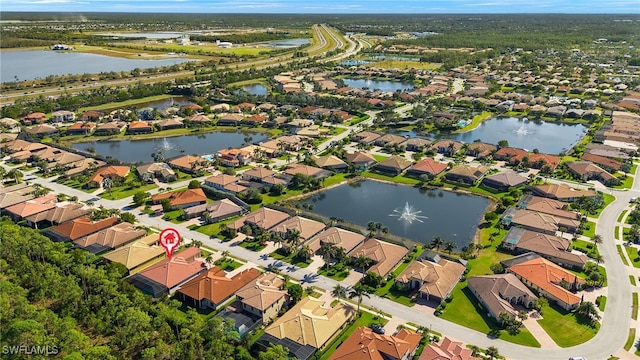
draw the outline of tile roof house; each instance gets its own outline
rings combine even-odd
[[[462,164],[455,166],[445,174],[445,178],[450,181],[455,182],[461,182],[465,184],[472,185],[476,183],[490,169],[489,167],[480,165],[481,166],[474,166]]]
[[[574,201],[582,197],[592,197],[596,196],[596,192],[592,190],[574,189],[569,186],[565,184],[544,184],[531,187],[532,192],[537,195],[553,199],[564,201]]]
[[[227,185],[236,183],[240,179],[234,176],[228,175],[222,173],[217,175],[206,178],[203,185],[219,190],[224,190]]]
[[[497,147],[495,145],[481,142],[474,142],[468,145],[466,150],[466,154],[477,158],[485,158],[490,156],[497,151]]]
[[[184,250],[173,255],[172,259],[166,259],[144,270],[139,272],[128,278],[128,281],[145,293],[155,298],[159,298],[172,292],[180,285],[184,283],[207,270],[206,264],[200,253],[200,249],[196,247],[189,247]]]
[[[175,117],[168,119],[159,121],[155,124],[158,128],[160,131],[164,130],[180,128],[184,128],[184,126],[183,119],[179,117]]]
[[[433,342],[426,345],[418,360],[480,360],[480,359],[472,356],[472,350],[463,346],[462,342],[456,342],[446,337],[445,336],[440,344]]]
[[[188,155],[172,158],[168,163],[171,167],[176,168],[184,172],[191,173],[197,172],[205,169],[207,162],[206,160],[198,156]]]
[[[587,261],[587,256],[581,253],[574,253],[569,251],[571,244],[570,240],[552,235],[544,234],[520,228],[512,227],[505,236],[502,242],[502,247],[512,250],[515,254],[533,252],[563,267],[578,269],[583,269]]]
[[[505,226],[515,226],[530,230],[552,235],[553,235],[562,228],[565,228],[567,232],[573,233],[580,226],[580,221],[556,216],[535,211],[521,209],[509,208],[502,214],[502,221]]]
[[[315,178],[326,178],[331,176],[331,172],[328,171],[321,168],[300,164],[289,164],[283,173],[293,176],[297,174],[301,174],[307,176]]]
[[[412,358],[415,353],[422,338],[422,335],[407,329],[401,329],[395,336],[374,333],[370,328],[364,327],[358,327],[336,350],[329,358],[329,360],[408,360]]]
[[[245,225],[255,226],[265,230],[269,229],[289,218],[289,214],[276,210],[264,207],[252,212],[229,224],[229,228],[238,229]]]
[[[520,281],[514,274],[508,273],[504,274],[499,274],[468,277],[468,288],[483,306],[491,317],[499,321],[499,317],[500,313],[506,313],[513,319],[515,319],[519,310],[516,306],[523,306],[526,308],[532,308],[538,299],[529,288]]]
[[[228,199],[222,199],[217,201],[194,206],[185,209],[185,217],[189,219],[205,215],[204,219],[206,223],[213,223],[235,216],[239,215],[245,212],[245,209]]]
[[[152,234],[129,243],[101,256],[109,261],[121,263],[126,266],[130,273],[135,273],[137,269],[142,269],[148,264],[157,259],[163,258],[165,254],[165,250],[156,244],[158,241],[158,234]]]
[[[266,348],[272,343],[278,343],[282,340],[286,339],[293,343],[289,346],[290,356],[302,360],[307,360],[316,351],[324,347],[329,341],[347,322],[355,312],[351,306],[341,302],[330,308],[324,306],[324,301],[310,297],[305,297],[272,324],[265,328],[265,334],[258,339],[257,343]]]
[[[277,317],[278,313],[288,301],[288,292],[283,289],[284,282],[276,273],[268,272],[261,275],[247,284],[236,292],[236,299],[240,302],[242,310],[258,317],[262,319],[263,324],[266,324]]]
[[[444,154],[448,156],[452,156],[462,149],[464,145],[462,142],[447,139],[443,139],[436,142],[430,147],[437,152]]]
[[[395,176],[399,175],[401,173],[410,166],[412,165],[412,161],[407,160],[397,155],[393,155],[388,158],[374,165],[374,169],[377,171]]]
[[[414,137],[406,140],[402,143],[401,144],[405,147],[406,151],[419,152],[423,151],[424,150],[430,146],[432,142],[431,140],[418,137]]]
[[[24,116],[22,120],[25,125],[30,125],[35,123],[37,124],[41,123],[46,122],[46,114],[39,112],[34,112]]]
[[[392,146],[403,143],[403,142],[407,139],[403,137],[398,135],[392,134],[385,134],[375,140],[374,143],[375,145],[384,147],[385,146]]]
[[[422,175],[431,175],[435,176],[443,172],[447,167],[447,163],[441,163],[436,161],[432,158],[426,158],[419,161],[409,168],[407,169],[406,176],[420,177]]]
[[[59,110],[59,111],[52,112],[51,121],[52,122],[70,122],[75,120],[75,113],[70,111],[63,110]]]
[[[58,132],[58,128],[55,127],[50,125],[45,124],[41,124],[32,127],[26,128],[23,130],[27,133],[36,136],[44,136],[53,134],[57,132]]]
[[[0,213],[2,213],[5,208],[27,201],[35,198],[35,195],[28,193],[25,194],[17,192],[9,192],[5,193],[0,193]]]
[[[129,223],[123,222],[78,239],[73,242],[75,246],[83,249],[95,254],[100,254],[116,248],[146,235],[146,230],[136,229],[134,225]]]
[[[210,118],[206,115],[202,114],[195,114],[190,116],[185,120],[192,125],[207,125],[211,123],[212,122]]]
[[[170,199],[170,204],[172,209],[182,208],[185,209],[194,206],[198,205],[205,204],[207,200],[206,196],[201,188],[197,188],[193,189],[188,189],[180,191],[156,194],[151,197],[152,202],[155,204],[159,204],[165,199]]]
[[[116,178],[124,179],[128,175],[130,171],[130,167],[126,166],[121,166],[109,165],[97,169],[93,176],[88,180],[87,185],[91,187],[101,187],[104,179],[107,178],[111,179]]]
[[[80,238],[110,227],[118,223],[119,219],[117,217],[113,217],[96,221],[92,221],[88,216],[84,216],[66,222],[44,231],[44,234],[54,241],[74,241]]]
[[[243,172],[242,179],[250,181],[255,181],[262,182],[266,178],[275,176],[276,173],[273,171],[263,167],[256,167]]]
[[[554,155],[539,153],[529,153],[528,158],[529,164],[534,168],[540,169],[547,166],[553,171],[557,168],[561,161],[560,157]]]
[[[37,214],[55,208],[57,200],[57,196],[54,194],[49,194],[44,196],[35,198],[6,207],[2,211],[3,214],[11,217],[13,221],[18,222],[29,216]]]
[[[589,161],[598,165],[608,171],[612,171],[614,172],[620,170],[621,166],[622,166],[622,162],[608,157],[598,155],[591,153],[584,153],[581,160]]]
[[[462,263],[446,260],[435,253],[425,258],[411,262],[405,269],[405,270],[396,277],[396,281],[403,285],[406,289],[417,289],[421,297],[425,298],[426,300],[440,302],[447,298],[462,276],[466,268]]]
[[[519,208],[543,213],[555,216],[576,220],[580,220],[582,216],[580,212],[567,210],[569,205],[569,204],[561,201],[527,194],[522,197],[516,206]]]
[[[514,274],[526,285],[537,291],[542,295],[548,298],[551,302],[555,301],[559,306],[568,311],[575,309],[581,303],[581,298],[574,294],[571,290],[581,290],[584,280],[543,258],[538,258],[510,266],[507,271]]]
[[[96,127],[96,124],[91,122],[85,123],[81,122],[77,122],[67,128],[66,133],[72,135],[86,135],[91,134]]]
[[[91,208],[87,207],[82,204],[74,203],[58,203],[55,207],[49,210],[28,216],[25,219],[27,224],[35,228],[44,228],[57,225],[76,218],[87,215],[91,212]]]
[[[517,164],[521,162],[527,155],[527,151],[517,148],[509,147],[505,147],[497,150],[494,154],[494,159],[498,160],[502,160],[507,162],[510,164]]]
[[[150,182],[155,178],[165,182],[175,181],[177,177],[175,172],[168,164],[160,162],[161,163],[154,163],[136,166],[136,170],[140,176],[143,181]]]
[[[614,185],[620,182],[620,180],[610,173],[589,161],[581,161],[575,162],[567,163],[567,167],[570,172],[584,181],[593,180],[599,181],[605,185]]]
[[[279,233],[284,236],[290,231],[298,231],[300,235],[301,240],[304,241],[310,238],[315,235],[326,227],[324,223],[299,216],[294,216],[286,220],[271,228],[271,231]]]
[[[126,127],[126,123],[121,121],[111,121],[113,122],[108,122],[100,125],[95,129],[94,134],[95,135],[113,135],[121,133],[124,128]]]
[[[405,247],[385,242],[377,239],[371,238],[359,246],[350,253],[350,257],[357,258],[363,255],[373,261],[373,265],[366,272],[372,271],[381,276],[386,277],[399,263],[409,251]]]
[[[381,134],[375,132],[369,131],[362,131],[362,132],[352,135],[352,139],[357,142],[361,144],[366,145],[373,144],[374,141],[382,136]]]
[[[149,133],[153,132],[153,127],[151,123],[144,121],[134,121],[130,122],[127,129],[127,133],[130,134]]]
[[[524,185],[528,182],[528,178],[521,175],[516,172],[511,170],[507,170],[499,173],[487,176],[481,181],[483,185],[498,191],[508,191],[509,188],[514,187],[518,187]]]
[[[231,277],[227,277],[227,273],[216,266],[183,284],[177,291],[178,297],[181,301],[202,309],[207,308],[216,309],[233,297],[238,290],[250,283],[260,276],[261,272],[254,268],[249,268],[238,273]]]
[[[245,165],[252,161],[252,154],[247,151],[239,149],[220,149],[216,155],[220,163],[225,166],[234,167],[244,166]]]
[[[320,157],[314,156],[313,159],[316,165],[321,168],[336,171],[341,171],[347,169],[348,165],[341,159],[334,155],[324,156]]]
[[[345,159],[350,163],[356,168],[361,170],[366,169],[377,162],[376,160],[370,153],[361,151],[362,152],[349,153],[345,153]]]
[[[336,227],[329,227],[310,240],[309,246],[313,252],[318,252],[323,244],[330,244],[336,247],[343,248],[347,254],[357,246],[363,243],[365,239],[364,235]]]

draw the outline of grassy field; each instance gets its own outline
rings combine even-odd
[[[226,271],[232,271],[242,266],[242,263],[238,262],[231,258],[220,258],[214,262],[215,265],[222,269]]]
[[[273,51],[275,48],[265,47],[258,47],[254,46],[221,48],[214,44],[198,45],[179,45],[175,43],[143,44],[137,44],[131,43],[126,45],[139,49],[138,52],[143,51],[149,51],[164,52],[168,51],[178,53],[184,53],[192,55],[211,56],[228,56],[232,55],[241,56],[263,56]]]
[[[393,177],[388,176],[374,172],[370,171],[366,171],[361,174],[361,176],[374,179],[409,185],[417,185],[421,181],[413,178],[405,177],[401,175]]]
[[[135,99],[131,99],[126,101],[118,102],[113,102],[100,105],[80,108],[77,112],[84,112],[88,110],[108,110],[112,109],[125,108],[142,103],[167,99],[172,97],[171,95],[158,95]]]
[[[598,330],[599,326],[593,327],[585,323],[574,313],[568,312],[558,307],[547,305],[542,308],[543,319],[537,321],[539,324],[560,347],[571,347],[586,342],[595,336]]]
[[[156,184],[144,184],[143,186],[137,187],[124,186],[111,188],[111,191],[106,191],[98,195],[102,198],[109,200],[117,200],[126,198],[132,196],[136,193],[141,191],[143,192],[151,190],[158,187]]]
[[[389,69],[398,69],[405,70],[410,69],[431,70],[435,70],[440,68],[442,64],[438,63],[433,63],[423,62],[412,60],[405,60],[387,59],[383,59],[385,60],[375,61],[365,65],[371,67]]]
[[[63,181],[55,181],[66,186],[68,186],[74,188],[74,189],[82,191],[86,193],[91,193],[95,192],[98,188],[89,188],[91,189],[84,188],[85,183],[81,183],[75,180],[71,179],[67,179]]]

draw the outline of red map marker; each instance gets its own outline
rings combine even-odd
[[[180,235],[176,229],[170,228],[166,228],[160,233],[159,237],[159,241],[160,245],[164,248],[170,260],[171,259],[174,251],[179,245],[181,239]]]

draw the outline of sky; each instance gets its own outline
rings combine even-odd
[[[77,12],[130,12],[201,13],[342,13],[350,14],[365,13],[405,13],[409,14],[452,13],[477,14],[508,13],[567,13],[590,14],[640,14],[640,0],[431,0],[321,0],[317,1],[307,0],[1,0],[0,11]]]

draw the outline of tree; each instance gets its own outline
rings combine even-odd
[[[150,193],[141,191],[138,192],[133,195],[133,201],[136,206],[141,206],[145,204],[150,198],[151,197]]]
[[[289,229],[286,234],[285,237],[289,245],[293,250],[293,251],[297,251],[301,238],[301,235],[299,230],[295,229]]]
[[[447,241],[445,245],[445,250],[448,251],[449,255],[455,248],[456,250],[457,245],[452,241]]]
[[[576,313],[588,319],[592,324],[598,321],[601,317],[596,306],[593,302],[587,302],[581,302],[577,309],[576,308]]]
[[[313,253],[313,252],[308,244],[304,244],[298,248],[296,252],[296,256],[303,259],[307,262],[311,257]]]
[[[441,238],[437,236],[435,236],[432,240],[430,244],[431,248],[436,248],[438,251],[443,244],[444,246],[444,240]]]
[[[299,284],[289,284],[287,287],[287,291],[294,304],[298,302],[302,299],[303,293],[303,289],[301,285]]]
[[[280,184],[276,184],[272,186],[269,191],[270,195],[274,196],[278,196],[283,194],[285,190],[285,189],[284,185]]]
[[[498,143],[498,147],[500,148],[504,148],[509,146],[509,142],[506,140],[500,140]]]
[[[336,284],[331,293],[332,295],[333,296],[339,298],[337,299],[345,298],[347,295],[347,288],[346,288],[340,284]]]
[[[370,271],[366,273],[366,275],[362,278],[361,282],[365,285],[374,289],[384,286],[385,282],[385,278],[380,275],[374,272]]]
[[[495,346],[491,346],[487,348],[485,352],[485,355],[490,357],[491,360],[495,359],[494,358],[499,356],[499,352],[497,348]]]
[[[162,208],[164,212],[168,212],[171,211],[172,208],[171,201],[169,198],[165,198],[161,200],[161,202]]]
[[[136,220],[136,218],[132,213],[128,212],[124,212],[120,214],[120,220],[131,224],[134,224]]]
[[[364,297],[370,298],[370,293],[368,288],[362,284],[360,283],[356,283],[351,289],[349,293],[349,298],[354,299],[352,298],[356,298],[358,299],[357,308],[357,312],[360,313],[360,307],[362,300],[363,296]]]
[[[594,246],[598,246],[597,245],[602,243],[603,241],[602,236],[597,234],[592,237],[592,240],[594,244]]]
[[[359,255],[354,261],[354,265],[359,268],[361,269],[364,278],[365,273],[365,269],[369,267],[371,263],[371,259],[370,259],[364,255]]]
[[[194,179],[189,182],[188,187],[190,189],[194,189],[201,188],[201,184],[200,181]]]
[[[276,345],[272,343],[265,351],[259,353],[258,360],[287,360],[288,358],[289,350],[281,345]]]

